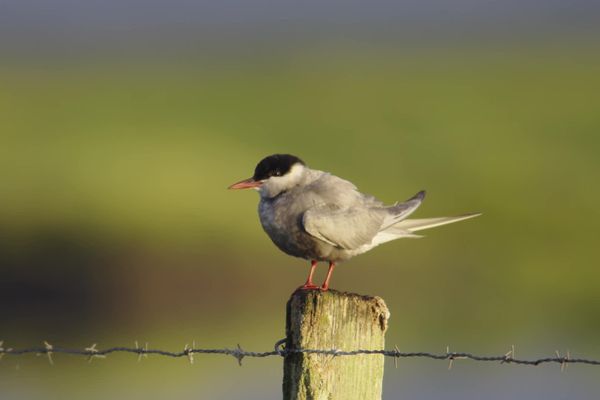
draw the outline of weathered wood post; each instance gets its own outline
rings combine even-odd
[[[348,351],[361,349],[376,350],[384,349],[384,340],[389,314],[387,307],[381,298],[341,292],[330,290],[325,292],[317,290],[299,290],[293,293],[287,304],[286,331],[286,349],[333,349]],[[384,368],[384,356],[377,354],[366,354],[336,357],[324,354],[293,353],[286,355],[284,363],[283,400],[350,400],[354,399],[367,400],[380,400],[382,395],[382,383]]]

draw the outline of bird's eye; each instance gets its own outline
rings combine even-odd
[[[282,175],[281,172],[282,171],[276,170],[274,173],[275,176],[280,177]]]

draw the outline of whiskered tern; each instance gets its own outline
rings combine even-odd
[[[402,238],[419,238],[415,232],[476,217],[481,213],[464,214],[459,216],[418,219],[406,219],[419,207],[425,196],[425,191],[421,191],[407,201],[390,205],[386,205],[372,196],[361,193],[353,183],[326,172],[309,168],[300,158],[287,154],[275,154],[265,158],[258,163],[252,177],[233,184],[228,189],[243,189],[252,188],[259,191],[260,199],[258,210],[262,227],[277,247],[289,255],[311,260],[311,268],[306,282],[300,289],[316,289],[327,290],[336,263],[366,252],[383,243]],[[313,283],[313,275],[318,261],[325,261],[330,264],[324,283],[319,287]]]

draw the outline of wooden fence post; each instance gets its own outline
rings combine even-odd
[[[384,349],[384,337],[390,312],[381,298],[341,292],[331,290],[324,292],[317,290],[299,290],[293,293],[287,304],[286,329],[286,349],[334,349],[348,351],[361,349],[376,350]],[[335,357],[331,355],[319,354],[296,353],[286,355],[284,365],[283,396],[284,400],[350,400],[354,399],[367,400],[380,400],[382,395],[382,383],[384,368],[384,355],[365,354]]]

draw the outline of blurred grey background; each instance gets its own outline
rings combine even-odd
[[[516,344],[517,356],[531,358],[569,350],[573,356],[600,357],[597,340],[600,317],[598,257],[600,114],[599,2],[593,1],[304,1],[0,1],[0,333],[6,347],[22,347],[47,341],[61,347],[132,345],[135,340],[175,351],[195,339],[197,347],[235,347],[266,351],[284,335],[284,309],[289,294],[304,281],[309,263],[280,254],[261,230],[256,213],[256,194],[225,191],[226,186],[249,175],[260,158],[279,151],[297,154],[309,164],[352,180],[363,190],[391,203],[427,188],[428,196],[417,217],[483,212],[479,219],[427,232],[427,238],[390,243],[340,266],[333,279],[332,288],[384,297],[392,313],[387,343],[404,351],[465,351],[484,354],[503,354]],[[88,365],[83,359],[57,355],[52,369],[43,357],[4,358],[0,364],[0,396],[13,399],[164,397],[280,399],[282,364],[278,359],[250,359],[239,369],[235,360],[218,356],[199,357],[192,367],[186,361],[116,355]],[[390,359],[384,381],[384,398],[593,399],[600,393],[596,368],[576,365],[561,373],[557,366],[482,365],[458,360],[450,372],[446,364],[425,360],[401,360],[397,370]]]

